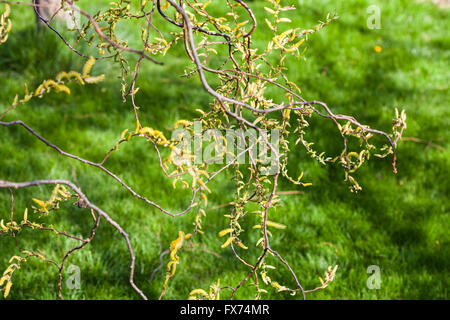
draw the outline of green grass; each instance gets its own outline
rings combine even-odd
[[[448,146],[449,132],[449,13],[429,3],[410,1],[356,1],[306,0],[295,2],[300,10],[289,18],[302,28],[311,28],[329,12],[337,11],[340,19],[309,39],[304,59],[290,61],[288,74],[301,88],[305,98],[325,101],[338,113],[351,114],[375,128],[390,130],[395,107],[407,109],[408,127],[405,136],[436,142],[441,149],[410,141],[401,142],[398,151],[398,175],[393,175],[389,160],[372,159],[357,175],[363,191],[356,195],[349,192],[341,170],[335,166],[324,167],[311,160],[300,147],[292,151],[290,169],[294,172],[305,171],[305,179],[313,183],[302,195],[282,196],[283,206],[271,212],[272,219],[288,226],[285,231],[273,230],[272,246],[289,261],[305,288],[315,287],[327,266],[339,264],[338,274],[334,282],[325,290],[309,295],[308,299],[447,299],[450,282],[449,199],[450,151]],[[19,127],[2,127],[0,133],[0,179],[19,181],[46,178],[68,179],[77,183],[93,202],[119,221],[131,237],[137,256],[136,282],[151,299],[158,298],[165,274],[161,270],[151,283],[148,278],[159,262],[159,241],[165,250],[180,230],[192,230],[193,214],[173,219],[134,198],[115,181],[96,170],[60,156]],[[98,62],[92,73],[107,73],[107,80],[99,85],[71,86],[71,96],[55,93],[33,100],[9,114],[4,120],[21,119],[49,140],[69,152],[97,162],[114,145],[124,128],[134,129],[135,124],[130,103],[121,103],[118,69],[107,62]],[[53,33],[35,34],[33,12],[28,8],[12,7],[13,28],[9,40],[0,49],[0,111],[8,108],[16,93],[22,93],[24,82],[32,89],[45,79],[54,77],[60,70],[80,70],[84,61],[66,49]],[[161,128],[167,134],[177,119],[196,117],[194,109],[207,106],[210,99],[202,89],[198,80],[180,77],[187,59],[180,47],[166,58],[164,68],[145,63],[138,82],[141,92],[136,96],[144,124]],[[81,290],[62,290],[67,299],[139,299],[128,283],[128,253],[120,235],[103,221],[92,244],[72,256],[68,263],[81,267]],[[206,288],[219,279],[223,285],[237,285],[245,276],[247,269],[236,261],[229,248],[222,251],[217,233],[226,226],[226,208],[208,211],[204,223],[205,234],[198,239],[198,244],[220,254],[221,259],[203,251],[181,251],[181,262],[166,294],[166,299],[185,299],[193,288]],[[182,209],[188,204],[189,194],[175,190],[161,172],[152,145],[140,139],[123,145],[106,165],[141,193],[174,211]],[[31,259],[15,274],[10,299],[55,299],[57,290],[57,271],[40,262]],[[20,245],[26,250],[41,250],[50,258],[61,259],[64,251],[74,245],[73,241],[39,232],[26,231],[18,238]],[[86,210],[78,210],[68,202],[60,211],[40,221],[54,225],[60,230],[87,236],[92,222]],[[317,146],[333,154],[340,150],[342,142],[330,123],[319,119],[312,121],[309,139],[314,139]],[[233,185],[225,175],[216,179],[211,188],[210,207],[232,201]],[[51,189],[42,187],[15,191],[15,211],[17,216],[32,205],[31,198],[47,198]],[[270,256],[267,262],[278,268],[270,273],[272,279],[290,287],[295,285],[287,270]],[[18,252],[13,239],[1,238],[0,269],[7,268],[9,258]],[[382,29],[370,30],[366,27],[367,7],[373,4],[380,5]],[[378,265],[381,269],[381,290],[369,290],[366,285],[369,265]],[[9,192],[5,190],[0,193],[0,218],[9,219]],[[237,299],[250,299],[254,297],[253,287],[238,290]],[[258,17],[265,16],[264,1],[255,1],[251,4]],[[294,299],[288,294],[278,294],[268,287],[267,299]],[[139,34],[124,26],[123,37],[130,37],[130,43],[137,43]],[[100,2],[80,1],[80,6],[93,13]],[[254,36],[257,45],[268,38],[261,19],[261,31]],[[252,248],[241,254],[251,261],[256,261],[258,250]],[[294,190],[294,186],[282,180],[280,190]],[[249,233],[246,243],[254,243],[256,234]],[[377,45],[384,49],[380,54],[373,50]]]

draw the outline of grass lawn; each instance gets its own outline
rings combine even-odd
[[[363,190],[357,194],[349,192],[342,170],[337,165],[323,166],[313,161],[299,145],[293,152],[289,169],[294,172],[304,171],[306,180],[314,185],[300,189],[282,180],[280,190],[301,190],[302,194],[282,195],[282,206],[271,212],[272,219],[288,226],[286,230],[273,230],[272,246],[291,264],[305,288],[316,287],[328,266],[340,265],[335,281],[325,290],[308,295],[308,299],[448,299],[450,282],[450,207],[449,194],[450,158],[449,137],[450,27],[449,10],[436,8],[430,1],[300,0],[291,2],[299,8],[295,14],[287,15],[295,25],[305,29],[313,27],[329,13],[336,11],[340,18],[304,43],[307,50],[302,59],[290,61],[288,75],[302,88],[304,98],[325,101],[336,113],[351,114],[370,127],[390,131],[395,107],[406,110],[408,117],[406,137],[421,139],[400,142],[398,152],[398,174],[393,174],[389,159],[372,159],[357,175]],[[115,181],[98,171],[57,154],[19,127],[0,127],[0,179],[15,181],[39,179],[68,179],[78,184],[91,201],[117,219],[131,236],[137,257],[135,281],[151,300],[159,297],[165,274],[165,266],[150,280],[153,269],[159,265],[159,256],[177,236],[179,230],[192,232],[194,215],[171,218],[133,197]],[[2,121],[22,120],[47,139],[64,150],[93,161],[100,161],[126,128],[134,130],[135,122],[130,102],[121,103],[119,69],[110,62],[101,60],[94,67],[94,74],[106,73],[106,80],[98,85],[70,85],[72,94],[53,93],[31,101],[8,114]],[[12,6],[13,27],[8,41],[0,47],[0,114],[11,104],[16,93],[22,94],[24,82],[32,89],[46,79],[53,78],[60,70],[81,70],[84,60],[73,53],[51,32],[36,35],[34,15],[30,7]],[[226,207],[211,209],[233,200],[234,185],[226,174],[212,183],[203,235],[196,240],[197,250],[183,250],[179,253],[181,261],[165,295],[165,299],[186,299],[192,289],[208,287],[219,279],[222,285],[236,286],[246,275],[247,267],[237,262],[230,248],[222,249],[218,232],[227,227]],[[196,108],[206,108],[210,100],[197,79],[180,77],[188,60],[180,45],[167,55],[163,67],[144,62],[138,83],[137,103],[141,108],[141,120],[146,125],[159,128],[168,136],[176,120],[197,118]],[[71,256],[68,263],[81,267],[81,290],[62,290],[66,299],[139,299],[128,283],[129,262],[128,252],[121,236],[104,222],[89,246]],[[179,211],[187,206],[190,194],[173,189],[171,181],[162,174],[152,145],[141,138],[121,146],[105,165],[138,191],[170,210]],[[58,272],[47,264],[31,259],[15,273],[10,299],[56,299]],[[17,239],[24,250],[41,250],[48,258],[59,259],[76,241],[36,231],[25,231]],[[92,223],[89,213],[67,203],[57,212],[38,221],[87,237]],[[308,138],[332,155],[340,152],[342,142],[338,133],[328,121],[317,119],[312,121]],[[18,215],[33,204],[32,198],[48,198],[51,187],[15,191],[15,211]],[[12,238],[0,237],[0,271],[7,268],[9,258],[19,252]],[[290,287],[296,286],[288,270],[270,256],[266,262],[278,267],[269,274],[273,280]],[[257,45],[269,40],[264,23],[264,1],[251,1],[261,28],[255,36]],[[372,291],[367,286],[367,268],[372,265],[380,266],[382,288]],[[370,30],[366,24],[369,5],[378,5],[381,10],[381,29]],[[138,26],[124,25],[120,34],[136,45],[140,37]],[[9,192],[4,190],[0,192],[0,219],[9,219]],[[92,13],[109,1],[80,0],[79,6]],[[298,299],[269,287],[263,299]],[[237,299],[254,299],[254,287],[248,285],[237,292]],[[248,261],[256,261],[260,250],[251,245],[249,250],[240,252]],[[252,221],[247,222],[246,244],[255,243],[257,235],[251,229]],[[219,0],[211,3],[217,15],[222,13]]]

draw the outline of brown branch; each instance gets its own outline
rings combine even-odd
[[[13,182],[2,180],[0,180],[0,189],[7,188],[17,189],[30,187],[42,185],[64,185],[70,188],[78,195],[79,199],[82,199],[86,207],[89,208],[98,213],[99,217],[101,216],[123,236],[126,242],[131,259],[129,281],[134,290],[144,299],[147,300],[147,298],[142,291],[138,288],[134,282],[135,262],[135,256],[131,242],[129,236],[116,221],[111,218],[108,214],[98,207],[90,202],[89,200],[81,191],[76,185],[69,181],[65,180],[59,180],[55,179],[53,180],[38,180],[23,182]],[[93,234],[95,235],[96,226],[93,230]],[[87,244],[88,242],[84,243]]]

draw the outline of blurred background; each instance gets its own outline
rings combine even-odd
[[[324,101],[337,113],[349,114],[374,128],[390,131],[395,108],[407,110],[408,127],[398,149],[398,174],[393,174],[390,159],[373,159],[356,174],[363,191],[357,194],[350,193],[342,171],[337,165],[323,166],[312,160],[300,146],[292,150],[290,171],[305,173],[303,180],[314,184],[306,190],[281,180],[280,191],[302,191],[281,195],[282,206],[271,212],[272,219],[288,226],[285,230],[273,230],[272,246],[288,261],[306,288],[316,287],[328,266],[339,265],[335,281],[325,290],[308,295],[308,299],[447,299],[450,284],[449,147],[449,12],[445,1],[285,0],[299,9],[286,14],[294,26],[309,30],[335,11],[340,18],[321,31],[311,36],[303,46],[307,49],[301,59],[289,61],[287,74],[301,89],[305,98]],[[161,292],[168,256],[164,256],[164,265],[150,282],[151,273],[159,264],[159,256],[178,235],[178,230],[192,232],[194,215],[170,218],[132,196],[117,183],[97,170],[60,156],[19,127],[2,127],[0,131],[0,179],[19,181],[38,179],[68,179],[79,185],[91,201],[115,218],[131,236],[137,257],[136,282],[149,298],[156,299]],[[66,151],[93,161],[100,161],[117,140],[124,129],[134,130],[135,122],[130,101],[123,103],[120,92],[120,71],[116,64],[104,59],[95,64],[92,74],[106,73],[106,80],[96,85],[70,85],[71,95],[53,92],[40,99],[35,99],[9,113],[2,121],[22,120],[44,137]],[[23,95],[25,82],[30,90],[64,70],[81,70],[85,61],[65,47],[57,35],[47,30],[38,34],[32,7],[11,5],[12,30],[8,41],[0,47],[0,113],[10,106],[16,94]],[[234,183],[224,174],[210,184],[209,208],[203,222],[204,234],[197,239],[196,248],[179,252],[181,261],[165,295],[165,299],[186,299],[192,289],[208,287],[219,279],[222,285],[236,286],[246,275],[248,269],[237,262],[230,248],[220,249],[222,241],[216,233],[227,227],[227,203],[233,200]],[[197,118],[196,108],[207,108],[210,98],[196,78],[181,78],[188,61],[181,43],[162,58],[164,66],[143,63],[137,86],[141,88],[136,97],[141,120],[169,135],[176,120]],[[64,286],[63,293],[66,299],[139,299],[128,283],[128,252],[121,236],[104,222],[91,245],[73,255],[68,262],[81,269],[81,288],[73,291]],[[137,139],[121,146],[105,165],[141,193],[174,211],[185,208],[190,198],[187,192],[172,189],[172,181],[164,177],[152,145],[144,140]],[[32,258],[15,273],[10,299],[56,299],[58,271]],[[30,213],[30,218],[79,235],[88,236],[92,220],[89,213],[68,203],[50,216],[40,219]],[[60,260],[75,241],[29,229],[17,238],[25,250],[39,250],[49,258]],[[342,142],[332,125],[321,119],[312,119],[308,138],[332,155],[340,152]],[[51,187],[15,191],[15,211],[18,216],[33,204],[32,198],[49,199]],[[261,25],[255,36],[255,46],[262,46],[272,38],[264,22],[266,1],[248,1]],[[117,33],[133,47],[140,47],[141,25],[125,22],[117,27]],[[9,259],[18,252],[13,238],[0,237],[0,270],[7,268]],[[291,287],[296,286],[288,271],[270,256],[267,263],[278,267],[269,274],[272,280]],[[81,1],[77,5],[91,14],[108,7],[109,0]],[[379,290],[367,287],[369,266],[379,266],[381,283]],[[0,220],[9,218],[9,191],[4,189],[0,194]],[[263,299],[297,299],[286,293],[278,293],[270,286]],[[249,220],[243,243],[254,244],[258,238]],[[253,299],[255,294],[253,285],[238,290],[237,299]],[[239,251],[249,262],[257,259],[259,251],[252,244],[248,251]],[[224,15],[222,1],[213,0],[210,5],[215,16]],[[380,25],[371,28],[373,8],[379,8]],[[96,52],[80,44],[79,50]],[[155,16],[155,24],[164,24],[161,18]],[[129,54],[131,67],[136,57]],[[75,37],[66,31],[69,40]]]

